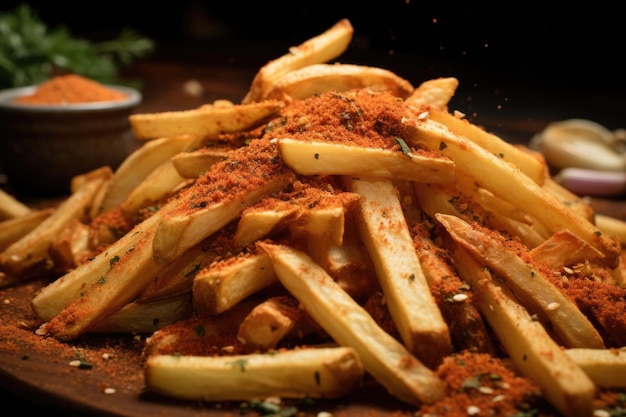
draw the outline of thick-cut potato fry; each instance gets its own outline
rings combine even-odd
[[[596,387],[581,367],[577,365],[551,337],[539,323],[519,304],[506,286],[499,284],[483,266],[475,260],[471,254],[460,246],[453,252],[458,272],[481,296],[476,298],[480,309],[517,368],[541,387],[542,393],[549,402],[563,415],[573,417],[592,415],[593,403]]]
[[[0,188],[0,220],[5,220],[10,219],[28,214],[31,210],[31,208],[17,199],[17,198],[5,191]]]
[[[304,323],[308,317],[302,309],[299,309],[297,300],[289,296],[273,296],[255,306],[243,321],[239,327],[236,338],[244,343],[246,350],[252,352],[260,350],[265,351],[276,348],[280,341],[293,331],[297,331],[300,333],[305,333],[305,328]]]
[[[375,148],[371,148],[318,141],[303,141],[287,138],[278,138],[277,142],[284,162],[296,172],[306,175],[365,175],[379,177],[438,183],[445,183],[452,182],[455,174],[455,165],[450,159],[433,156],[427,156],[417,153],[407,153]]]
[[[182,135],[192,135],[202,138],[214,137],[220,134],[244,131],[253,128],[277,114],[284,104],[277,100],[268,100],[263,102],[235,105],[229,107],[205,106],[189,110],[172,111],[157,113],[150,113],[134,114],[128,117],[135,136],[139,139],[151,139]]]
[[[54,212],[55,208],[42,209],[32,210],[25,214],[1,221],[0,222],[0,252],[29,233]]]
[[[144,240],[153,233],[161,220],[159,212],[140,223],[128,233],[111,245],[108,249],[94,257],[91,261],[83,264],[42,288],[31,300],[32,309],[38,317],[47,322],[59,314],[64,308],[83,295],[89,288],[93,286],[111,270],[119,260],[126,256],[134,256],[134,249]]]
[[[415,357],[411,353],[406,347],[379,327],[372,317],[353,299],[341,289],[333,279],[305,253],[287,246],[259,241],[258,246],[269,254],[275,270],[281,282],[292,295],[297,298],[310,316],[340,345],[353,348],[361,359],[365,370],[373,376],[393,395],[409,404],[431,403],[443,397],[444,384],[433,372]]]
[[[167,160],[157,167],[150,173],[130,192],[125,200],[120,204],[120,208],[125,215],[130,218],[142,208],[163,200],[167,196],[186,183],[186,179],[181,176],[174,166],[171,160]]]
[[[242,100],[243,104],[255,102],[261,100],[279,79],[289,72],[311,65],[329,62],[343,53],[348,47],[352,39],[354,30],[351,23],[348,19],[342,19],[322,33],[309,39],[297,46],[290,48],[288,53],[266,63],[256,74],[246,95]]]
[[[623,349],[588,349],[579,348],[575,349],[566,349],[565,352],[577,365],[581,367],[586,374],[599,386],[608,387],[626,387],[626,351]]]
[[[89,331],[93,333],[103,333],[107,334],[116,333],[139,334],[151,334],[161,328],[189,317],[193,314],[193,308],[190,293],[185,293],[166,298],[145,302],[139,302],[135,301],[127,304],[119,310],[105,318],[104,320],[92,327]]]
[[[446,229],[452,238],[505,280],[507,284],[526,307],[530,311],[538,315],[542,322],[547,323],[565,347],[604,348],[603,339],[590,321],[578,308],[575,303],[552,284],[539,268],[528,262],[516,253],[516,249],[508,247],[504,239],[498,239],[495,234],[489,234],[455,216],[439,214],[435,217]]]
[[[198,138],[194,136],[185,134],[178,136],[165,137],[148,142],[132,153],[124,160],[115,172],[108,186],[101,202],[100,211],[106,212],[118,206],[125,201],[134,189],[152,172],[159,166],[170,159],[174,155],[183,151],[194,147],[198,142]]]
[[[61,274],[65,273],[77,267],[83,261],[83,256],[90,248],[89,240],[90,230],[90,226],[76,219],[74,219],[57,235],[53,239],[48,249],[48,253],[54,264],[54,270]]]
[[[563,229],[568,229],[601,251],[605,256],[604,263],[609,269],[617,266],[620,247],[616,240],[603,234],[595,225],[579,214],[571,210],[553,195],[545,190],[526,175],[520,175],[521,171],[498,156],[479,146],[470,140],[456,134],[445,126],[429,119],[421,120],[407,117],[407,125],[405,140],[412,145],[440,152],[454,161],[458,175],[464,175],[472,178],[483,187],[494,194],[520,207],[524,207],[528,214],[542,223],[553,233]]]
[[[194,309],[203,315],[212,315],[221,313],[229,309],[250,295],[277,282],[277,278],[275,274],[270,260],[266,253],[261,252],[253,254],[246,253],[214,263],[201,271],[195,276],[193,283],[193,295]]]
[[[330,347],[326,348],[306,348],[278,351],[272,354],[263,353],[215,357],[155,355],[148,357],[145,368],[145,382],[148,390],[177,398],[210,401],[249,400],[276,396],[286,398],[333,398],[342,397],[357,389],[362,380],[364,370],[359,357],[353,348],[346,347]]]
[[[56,236],[73,220],[82,220],[91,206],[94,197],[106,182],[106,178],[96,176],[88,181],[78,190],[58,205],[54,212],[34,229],[0,253],[0,269],[11,275],[27,278],[39,274],[48,274],[54,266],[48,253],[48,248]]]
[[[546,177],[542,186],[543,189],[552,194],[570,209],[578,213],[591,222],[597,224],[597,220],[595,211],[584,199],[568,190],[556,181],[555,181],[553,177]],[[609,236],[612,236],[612,233],[605,233]]]
[[[444,125],[451,131],[470,140],[482,148],[491,153],[498,158],[515,166],[529,178],[539,185],[543,185],[549,170],[546,165],[532,154],[515,145],[511,144],[492,134],[463,118],[458,117],[444,110],[435,108],[426,108],[421,111],[428,111],[428,118]]]
[[[266,196],[281,190],[295,179],[295,174],[279,161],[278,148],[268,140],[259,139],[251,142],[248,146],[235,150],[228,159],[215,165],[191,187],[183,192],[171,204],[175,206],[172,213],[163,219],[154,238],[153,247],[155,260],[160,263],[171,261],[188,249],[206,238],[239,216],[245,208],[256,203]]]
[[[330,91],[345,91],[364,88],[375,91],[387,91],[395,96],[405,99],[413,92],[414,88],[409,81],[386,69],[361,65],[341,64],[314,64],[287,73],[275,81],[262,99],[275,99],[285,101],[305,99],[314,95]]]
[[[622,245],[626,246],[626,221],[613,217],[599,213],[595,213],[595,223],[598,228],[605,234],[609,236],[616,236],[619,240]]]
[[[233,149],[232,147],[228,148],[224,147],[219,148],[215,147],[210,148],[203,148],[196,150],[186,152],[182,152],[176,155],[172,156],[171,161],[181,177],[189,179],[194,179],[198,177],[208,170],[212,164],[222,161],[226,159],[228,155]]]
[[[601,262],[603,255],[596,249],[567,230],[563,230],[555,233],[547,240],[540,245],[532,249],[530,253],[533,260],[542,264],[554,270],[559,270],[564,266],[571,266],[577,263],[586,262]]]
[[[412,238],[407,225],[397,191],[391,181],[380,179],[356,179],[344,177],[344,181],[347,189],[360,195],[360,199],[357,212],[357,227],[373,263],[390,312],[404,343],[410,351],[431,368],[435,368],[451,350],[451,341],[448,327],[431,292],[414,247]]]
[[[411,107],[418,109],[423,105],[427,105],[436,108],[447,110],[450,101],[454,95],[459,84],[458,78],[453,77],[442,77],[425,81],[418,86],[405,100],[405,104]]]

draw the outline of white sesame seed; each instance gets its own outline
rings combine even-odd
[[[270,138],[270,143],[274,144],[278,142],[278,139],[276,138],[272,138],[271,140]]]
[[[480,408],[474,405],[470,405],[467,409],[467,414],[470,415],[476,415],[480,413]]]
[[[282,401],[280,397],[274,396],[270,396],[272,397],[266,397],[264,401],[268,403],[279,405],[283,402]]]
[[[548,304],[547,309],[548,311],[552,311],[557,310],[560,306],[561,305],[557,302],[552,302]]]
[[[116,392],[115,388],[113,388],[107,387],[109,388],[105,388],[104,391],[105,394],[114,394]]]
[[[462,302],[468,299],[468,297],[466,294],[460,293],[459,294],[455,294],[452,298],[455,302]]]
[[[221,348],[223,352],[232,353],[234,350],[235,349],[234,346],[230,345],[229,346],[225,346]]]
[[[5,299],[4,298],[3,303],[7,305],[11,303],[10,299]]]
[[[574,273],[573,269],[572,269],[568,267],[563,267],[564,272],[568,274],[572,274]]]
[[[480,386],[478,389],[479,392],[483,394],[491,394],[495,391],[491,388],[486,386]]]
[[[108,359],[112,356],[108,353],[103,353],[102,356],[103,359]]]
[[[596,417],[610,417],[610,413],[606,410],[602,409],[597,409],[593,411],[593,416]]]
[[[423,120],[428,118],[429,116],[429,112],[426,111],[421,113],[416,117],[420,120]]]
[[[465,113],[462,112],[458,110],[454,110],[453,114],[454,114],[455,117],[460,119],[465,117]]]
[[[498,395],[497,395],[492,398],[492,402],[499,402],[505,400],[505,398],[506,398],[504,394],[500,394]]]
[[[73,367],[79,367],[81,365],[81,361],[79,360],[73,360],[69,362],[69,365]]]

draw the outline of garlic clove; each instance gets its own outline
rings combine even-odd
[[[530,147],[537,150],[543,154],[549,166],[556,170],[572,167],[604,171],[626,171],[626,158],[614,149],[615,136],[613,132],[594,122],[583,119],[571,119],[560,122],[555,122],[549,125],[541,132],[534,136],[530,143]]]

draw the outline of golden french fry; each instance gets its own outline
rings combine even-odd
[[[532,249],[530,253],[533,260],[554,270],[558,270],[565,266],[569,267],[577,263],[592,262],[601,262],[603,255],[596,249],[567,230],[563,230],[554,234],[540,245]]]
[[[32,209],[17,199],[17,198],[5,191],[0,188],[0,220],[5,220],[10,219],[28,214]]]
[[[483,129],[463,118],[458,117],[444,110],[435,108],[427,109],[428,119],[440,123],[458,135],[466,138],[492,154],[503,161],[510,163],[522,172],[535,183],[542,185],[548,175],[548,168],[544,163],[532,154],[520,147],[509,143]]]
[[[232,147],[210,148],[203,147],[197,150],[179,153],[171,158],[171,161],[181,177],[189,179],[194,179],[198,177],[208,170],[212,164],[222,161],[226,159],[228,155],[233,149]]]
[[[388,70],[376,67],[346,64],[314,64],[290,71],[275,81],[262,99],[264,100],[273,99],[285,101],[305,99],[314,95],[330,91],[336,91],[340,92],[349,90],[366,88],[375,91],[386,91],[397,97],[406,98],[415,90],[409,81]]]
[[[159,264],[171,261],[188,249],[215,232],[239,216],[243,209],[254,204],[268,194],[280,191],[294,179],[295,175],[282,164],[277,162],[278,156],[278,148],[268,140],[259,139],[251,142],[248,146],[234,151],[228,159],[215,165],[190,188],[181,193],[178,199],[172,202],[176,207],[160,224],[153,241],[154,258]]]
[[[242,101],[243,104],[255,102],[262,99],[278,79],[291,71],[315,64],[325,63],[341,55],[348,47],[352,39],[354,30],[351,23],[348,19],[342,19],[322,33],[309,39],[297,46],[290,48],[288,53],[265,64],[256,74],[248,92]]]
[[[542,395],[563,415],[572,417],[592,414],[596,387],[589,377],[565,352],[550,336],[540,324],[520,305],[514,301],[515,297],[505,285],[499,284],[483,266],[477,262],[469,252],[463,248],[457,248],[454,252],[454,258],[457,263],[457,269],[462,278],[468,282],[480,296],[476,298],[480,309],[517,368],[541,387]]]
[[[182,135],[193,135],[201,138],[214,137],[220,134],[249,130],[276,115],[284,104],[277,100],[269,100],[261,102],[237,105],[228,107],[210,106],[203,106],[196,109],[155,113],[134,114],[128,117],[135,136],[139,139],[151,139]]]
[[[526,175],[520,175],[520,169],[469,140],[456,134],[445,126],[429,119],[421,120],[407,117],[406,141],[413,145],[438,152],[455,161],[457,174],[471,177],[483,187],[498,196],[520,207],[524,207],[528,214],[542,223],[553,233],[564,229],[568,229],[601,251],[605,256],[604,262],[607,267],[613,268],[617,265],[620,248],[618,242],[611,237],[605,235],[593,224],[579,214],[571,210],[553,195],[545,190]]]
[[[566,349],[565,352],[575,363],[583,369],[583,370],[596,385],[606,387],[626,387],[626,378],[623,376],[626,375],[626,351],[623,349],[591,349],[577,348],[575,349]]]
[[[599,213],[595,213],[595,224],[605,235],[610,236],[616,236],[622,245],[626,245],[626,221],[613,217]]]
[[[458,78],[453,77],[442,77],[425,81],[418,86],[409,96],[405,98],[405,104],[410,107],[418,108],[423,105],[426,105],[444,110],[446,110],[450,101],[454,95],[459,84]]]
[[[101,202],[100,212],[106,212],[118,206],[125,201],[134,189],[152,172],[159,166],[170,159],[174,155],[192,147],[198,142],[198,138],[194,136],[184,134],[179,136],[165,137],[148,142],[132,153],[124,160],[115,172],[108,186]]]
[[[443,382],[427,367],[416,358],[399,342],[379,327],[371,316],[336,284],[333,279],[306,254],[290,247],[259,241],[258,246],[269,254],[275,270],[281,282],[293,296],[297,298],[312,318],[340,345],[353,348],[361,359],[364,369],[378,380],[391,394],[408,403],[416,405],[435,401],[443,396]]]
[[[95,176],[60,204],[53,213],[27,234],[0,253],[0,269],[11,275],[26,278],[39,274],[48,274],[54,266],[48,253],[49,246],[56,236],[73,220],[82,220],[93,202],[94,197],[102,186],[106,184],[107,178]]]
[[[120,204],[120,208],[125,215],[130,218],[134,215],[141,209],[149,205],[159,202],[182,186],[186,184],[186,180],[181,176],[174,166],[171,160],[167,160],[157,167],[142,180],[128,195],[124,201]]]
[[[488,233],[483,231],[476,225],[472,225],[455,216],[439,214],[435,217],[443,225],[454,240],[468,250],[474,256],[506,280],[506,284],[529,310],[537,314],[544,323],[549,323],[552,330],[566,347],[603,348],[604,344],[603,339],[588,318],[581,312],[573,301],[552,284],[539,267],[523,259],[511,245],[495,233]]]
[[[0,222],[0,252],[29,233],[54,212],[54,208],[42,209],[32,210],[25,214],[1,221]]]
[[[166,326],[188,318],[193,314],[193,307],[191,301],[190,293],[185,293],[166,298],[145,302],[139,302],[135,301],[126,305],[116,312],[108,316],[104,320],[92,327],[89,331],[93,333],[102,333],[109,334],[116,333],[139,334],[151,334],[160,329]]]
[[[417,181],[440,183],[452,182],[455,171],[455,164],[448,159],[435,156],[427,156],[417,153],[406,153],[398,151],[341,144],[318,141],[304,141],[280,137],[277,141],[283,161],[296,172],[306,175],[361,175]]]
[[[193,281],[193,300],[195,310],[202,314],[211,315],[222,313],[252,294],[277,282],[277,278],[274,272],[270,258],[263,252],[251,254],[246,253],[214,263],[210,266],[198,272]]]
[[[397,192],[391,181],[379,179],[357,179],[345,177],[344,181],[347,189],[358,194],[360,198],[357,213],[357,228],[373,263],[390,312],[404,343],[410,351],[429,367],[434,368],[451,352],[451,341],[448,327],[432,295],[427,281],[416,253]]]
[[[261,353],[244,355],[214,357],[155,355],[147,359],[144,379],[148,390],[177,398],[210,401],[247,400],[276,396],[286,398],[333,398],[345,396],[357,388],[362,381],[363,369],[360,359],[353,348],[346,347],[330,347],[326,348],[306,348],[278,351],[272,354]]]

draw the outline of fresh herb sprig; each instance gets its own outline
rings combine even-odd
[[[119,68],[129,64],[136,58],[146,56],[154,50],[155,46],[153,41],[128,28],[122,30],[117,38],[99,43],[73,36],[65,26],[49,28],[27,4],[21,4],[11,11],[0,13],[0,88],[7,88],[38,84],[59,73],[69,72],[78,74],[103,83],[123,83],[119,78]]]

